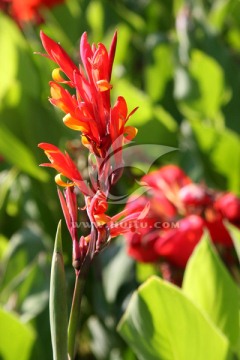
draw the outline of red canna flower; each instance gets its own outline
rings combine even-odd
[[[91,152],[104,159],[111,146],[114,151],[120,147],[126,141],[132,140],[136,136],[137,130],[131,126],[126,126],[129,117],[135,112],[137,108],[129,113],[125,99],[120,96],[112,108],[110,101],[110,91],[113,87],[110,83],[113,63],[115,53],[117,38],[117,34],[115,33],[111,44],[109,52],[102,43],[90,46],[86,33],[83,33],[80,44],[80,56],[82,61],[82,65],[76,66],[62,47],[42,32],[41,33],[41,40],[49,58],[56,63],[59,67],[53,71],[52,75],[54,81],[50,81],[51,95],[50,101],[53,105],[58,107],[66,114],[63,119],[65,125],[74,130],[80,131],[82,135],[82,142]],[[75,95],[70,95],[69,91],[62,87],[62,84],[67,85],[74,89]],[[65,74],[66,78],[61,75]]]
[[[111,238],[129,232],[136,233],[149,209],[148,203],[134,210],[126,209],[112,217],[107,215],[110,186],[115,183],[121,175],[122,165],[122,146],[136,136],[136,128],[125,125],[130,116],[135,112],[136,108],[129,113],[126,101],[120,95],[112,107],[110,101],[110,91],[112,87],[110,83],[117,38],[117,34],[115,32],[109,51],[101,44],[89,46],[86,33],[81,37],[80,52],[82,63],[78,68],[73,62],[62,47],[42,32],[41,33],[42,42],[47,53],[46,56],[59,65],[52,73],[53,79],[50,83],[51,96],[50,101],[53,105],[61,109],[65,114],[63,120],[65,125],[74,130],[81,132],[82,142],[91,152],[89,159],[89,172],[91,183],[91,189],[85,182],[76,165],[67,152],[63,153],[56,146],[45,143],[38,144],[44,151],[50,161],[41,165],[54,168],[58,173],[56,177],[56,183],[65,188],[62,193],[59,189],[58,194],[66,222],[73,244],[73,265],[77,272],[85,271],[94,256],[106,246]],[[79,237],[77,228],[78,212],[76,195],[75,191],[77,187],[84,196],[85,208],[91,228],[89,235]],[[71,87],[71,93],[67,90],[66,86]]]

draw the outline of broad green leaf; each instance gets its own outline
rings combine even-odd
[[[21,323],[17,317],[7,312],[0,308],[0,358],[4,360],[14,360],[18,359],[25,360],[30,360],[31,356],[32,349],[35,341],[36,336],[32,328],[31,328],[25,324]]]
[[[188,359],[201,360],[205,359],[218,360],[224,360],[228,359],[229,349],[229,344],[225,336],[223,336],[213,324],[183,293],[180,289],[156,277],[152,277],[141,286],[134,294],[131,299],[126,312],[122,318],[118,327],[119,332],[135,352],[140,360],[154,360],[158,359],[165,360],[184,360]]]
[[[226,225],[231,235],[231,237],[233,241],[235,248],[239,261],[240,263],[240,230],[236,227],[233,225],[229,223],[226,224]]]
[[[236,285],[212,246],[209,236],[206,233],[199,244],[196,248],[189,261],[185,272],[183,284],[183,290],[195,304],[199,306],[209,317],[220,330],[225,334],[233,348],[235,348],[240,337],[239,328],[238,310],[239,302],[239,293]]]
[[[50,285],[50,296],[49,303],[50,319],[51,335],[53,351],[53,360],[68,360],[67,349],[67,327],[68,323],[67,308],[67,293],[65,273],[62,250],[61,227],[61,222],[59,222],[56,235],[54,250],[52,260],[51,276]]]
[[[30,175],[39,180],[44,181],[48,180],[48,175],[43,169],[39,168],[37,162],[29,149],[12,133],[1,123],[0,130],[0,152],[3,157],[10,163],[16,166],[20,170]]]

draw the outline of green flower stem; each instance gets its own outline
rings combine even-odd
[[[97,235],[97,233],[94,225],[92,223],[91,235],[91,239],[89,244],[88,251],[82,265],[80,271],[76,275],[75,285],[69,322],[68,329],[68,352],[69,360],[73,360],[74,358],[75,347],[77,331],[79,326],[80,318],[81,301],[82,299],[86,279],[95,250]]]
[[[76,276],[75,286],[71,310],[69,321],[68,332],[68,350],[69,360],[73,360],[74,359],[74,355],[76,338],[77,331],[79,324],[80,319],[80,315],[81,301],[84,289],[86,278],[81,276],[80,271]]]

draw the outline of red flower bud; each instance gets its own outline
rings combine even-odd
[[[216,201],[215,206],[215,208],[221,213],[223,217],[227,219],[232,223],[237,226],[240,227],[240,198],[237,198],[234,194],[230,193],[227,193],[223,195]]]
[[[192,183],[187,185],[183,187],[179,190],[179,198],[182,203],[186,206],[205,206],[210,204],[212,200],[207,189],[203,186],[196,184]]]

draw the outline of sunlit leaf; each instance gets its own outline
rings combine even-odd
[[[1,84],[0,95],[0,99],[2,99],[8,90],[19,82],[19,86],[23,88],[23,90],[32,95],[37,96],[39,92],[39,83],[37,74],[33,60],[31,58],[33,55],[26,40],[24,38],[17,25],[1,12],[0,15],[0,37],[1,51],[2,55],[0,61],[0,78]]]
[[[48,179],[48,175],[45,170],[39,168],[37,162],[34,158],[30,150],[12,133],[1,123],[0,130],[0,152],[3,157],[10,163],[16,166],[20,170],[30,175],[39,180],[45,181]]]
[[[21,360],[29,360],[31,357],[31,353],[34,343],[36,336],[32,328],[20,322],[18,318],[12,314],[0,309],[0,330],[1,334],[0,347],[0,358],[6,360],[15,360],[21,357]]]
[[[223,69],[221,67],[213,58],[198,50],[192,50],[189,68],[178,68],[176,73],[175,86],[175,95],[179,103],[180,109],[188,118],[209,119],[213,121],[222,121],[221,114],[221,108],[229,99],[230,95],[226,87],[225,82]]]
[[[215,324],[226,336],[229,340],[233,348],[236,348],[240,336],[238,315],[239,307],[239,290],[211,244],[209,236],[206,233],[195,250],[189,261],[184,275],[183,288],[184,292],[191,298],[193,302],[206,312],[209,317]]]
[[[233,241],[235,248],[239,261],[240,263],[240,230],[236,227],[233,225],[229,223],[226,223],[226,225],[231,235],[231,237]]]
[[[118,327],[119,332],[133,349],[140,360],[154,360],[158,359],[165,360],[183,360],[190,359],[201,360],[207,358],[214,360],[224,360],[228,359],[229,345],[228,341],[219,331],[191,301],[176,287],[156,277],[152,277],[142,285],[139,289],[132,297],[126,312],[123,317]]]

